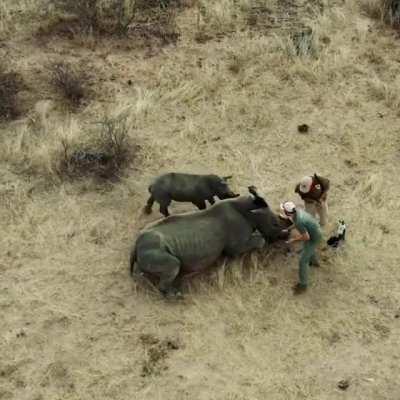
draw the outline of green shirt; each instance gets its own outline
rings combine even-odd
[[[305,211],[301,210],[297,210],[295,220],[294,218],[294,223],[299,232],[303,234],[307,231],[310,237],[310,241],[315,242],[319,242],[322,237],[322,233],[319,224],[315,218]]]

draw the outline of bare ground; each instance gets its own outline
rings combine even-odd
[[[287,27],[220,34],[220,29],[232,26],[229,14],[206,26],[212,41],[196,43],[196,7],[183,10],[177,19],[183,35],[177,45],[160,48],[138,47],[127,40],[105,39],[98,41],[52,37],[43,42],[31,34],[39,23],[5,29],[15,16],[5,13],[0,53],[25,79],[29,87],[20,97],[27,111],[26,118],[0,125],[0,180],[1,259],[0,264],[0,399],[191,399],[195,400],[306,399],[396,400],[400,398],[400,357],[399,186],[399,52],[397,35],[364,15],[357,2],[328,6],[309,22],[318,34],[318,55],[299,59],[287,43]],[[339,252],[324,250],[322,268],[311,271],[311,288],[305,296],[293,297],[290,288],[297,278],[297,256],[289,256],[278,246],[214,269],[207,275],[189,280],[184,303],[165,303],[154,290],[131,280],[128,273],[129,250],[138,229],[159,216],[144,217],[141,211],[147,196],[147,186],[153,175],[172,170],[206,173],[234,174],[234,188],[243,192],[250,183],[260,188],[275,209],[283,199],[294,198],[293,187],[301,175],[316,171],[332,179],[329,235],[339,217],[348,222],[348,244]],[[128,109],[131,116],[131,136],[142,148],[140,157],[118,181],[106,186],[89,181],[67,182],[58,180],[51,164],[61,137],[81,138],[104,110],[114,114]],[[95,98],[70,116],[59,98],[49,86],[43,66],[60,58],[86,65],[93,73]],[[310,134],[298,134],[297,125],[306,123],[311,127]],[[12,3],[21,6],[23,22],[28,2]],[[337,383],[347,379],[349,387],[342,391]],[[174,213],[191,206],[173,205]]]

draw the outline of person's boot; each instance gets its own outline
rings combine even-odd
[[[307,286],[300,283],[298,283],[292,287],[293,293],[295,295],[299,295],[307,291]]]

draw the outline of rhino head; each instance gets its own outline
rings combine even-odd
[[[258,194],[257,189],[253,186],[249,186],[248,189],[250,193],[250,196],[244,196],[237,201],[238,210],[250,223],[254,228],[259,231],[267,242],[272,242],[278,240],[285,240],[290,236],[286,229],[289,225],[288,221],[282,219],[272,211],[264,198]]]
[[[228,180],[232,178],[232,176],[228,176],[224,177],[213,176],[212,179],[211,184],[214,194],[221,200],[238,197],[239,195],[240,194],[235,194],[231,189],[228,184]]]
[[[267,242],[273,242],[279,240],[286,240],[289,236],[289,232],[286,230],[287,226],[286,221],[281,220],[269,207],[252,210],[249,213],[249,219],[254,227],[259,231]]]

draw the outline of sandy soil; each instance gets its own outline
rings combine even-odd
[[[19,95],[27,112],[19,120],[0,124],[0,250],[0,399],[32,400],[47,399],[280,400],[303,399],[400,400],[400,252],[398,246],[400,211],[399,67],[400,55],[396,33],[367,17],[357,2],[335,3],[307,22],[318,32],[316,57],[294,57],[287,43],[287,26],[219,35],[203,44],[195,42],[196,8],[187,8],[177,16],[182,35],[176,46],[143,50],[128,40],[104,39],[98,42],[51,37],[39,41],[32,34],[41,23],[29,2],[10,2],[4,6],[0,55],[22,74],[29,87]],[[297,280],[297,255],[288,256],[279,246],[246,256],[189,281],[183,303],[165,303],[154,290],[130,279],[128,268],[129,251],[138,229],[159,216],[156,211],[149,217],[141,215],[151,177],[166,171],[233,174],[233,188],[242,192],[252,183],[261,189],[274,208],[284,199],[295,199],[294,186],[301,175],[316,172],[331,178],[329,235],[340,217],[349,225],[347,245],[338,252],[325,250],[321,269],[311,271],[311,289],[301,297],[293,297],[290,287]],[[55,178],[51,163],[61,134],[75,138],[90,134],[90,125],[105,111],[114,114],[127,109],[131,116],[131,139],[141,146],[140,154],[119,181],[102,187],[90,181],[61,182]],[[58,95],[51,89],[44,66],[62,58],[86,66],[92,73],[93,97],[83,109],[68,115]],[[225,24],[210,23],[207,33],[214,34],[217,26],[229,26],[229,16],[223,15]],[[309,134],[298,134],[297,125],[306,123],[311,127]],[[192,208],[188,205],[172,205],[173,213]],[[338,382],[348,380],[348,389],[340,390]],[[12,7],[21,7],[21,16],[11,14]],[[10,27],[15,18],[29,23]]]

